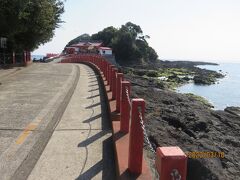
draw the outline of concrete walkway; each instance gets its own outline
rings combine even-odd
[[[1,179],[28,179],[32,180],[53,179],[115,179],[115,169],[110,124],[106,107],[104,103],[104,95],[103,91],[99,86],[99,78],[89,66],[78,64],[35,64],[25,69],[21,70],[14,75],[3,80],[0,86],[0,169]]]
[[[47,146],[28,179],[33,180],[44,179],[48,180],[53,179],[59,180],[84,179],[114,179],[114,166],[112,145],[111,134],[111,130],[108,124],[107,113],[107,109],[101,101],[100,94],[103,95],[99,90],[98,78],[91,68],[85,65],[79,65],[80,69],[80,78],[78,84],[62,118],[55,130]]]

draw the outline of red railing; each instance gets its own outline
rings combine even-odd
[[[89,54],[83,55],[70,55],[62,60],[61,63],[72,63],[85,62],[90,63],[96,67],[103,75],[112,92],[112,99],[116,99],[116,112],[120,112],[120,132],[125,133],[129,133],[128,158],[128,169],[130,173],[137,174],[142,174],[143,151],[143,147],[144,139],[147,139],[147,144],[150,144],[152,150],[155,151],[152,147],[146,133],[144,122],[145,103],[144,99],[132,99],[132,101],[130,97],[131,91],[131,84],[129,81],[125,81],[123,74],[118,72],[117,68],[106,60],[100,55]],[[158,147],[155,154],[156,158],[155,163],[156,168],[159,175],[159,179],[164,180],[186,180],[187,164],[187,157],[183,151],[178,147]]]

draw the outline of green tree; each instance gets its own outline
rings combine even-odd
[[[54,36],[54,31],[62,22],[60,18],[61,15],[64,11],[64,6],[63,1],[59,0],[43,0],[39,1],[33,0],[0,0],[0,36],[8,38],[8,50],[32,50],[36,48],[40,45],[49,41]]]
[[[97,33],[92,35],[91,38],[93,40],[100,40],[102,41],[104,46],[112,47],[112,41],[115,36],[116,36],[117,30],[117,29],[112,26],[108,27]]]
[[[143,35],[143,32],[140,26],[137,25],[130,22],[128,22],[119,29],[112,41],[112,47],[118,61],[122,61],[129,62],[127,61],[142,62],[150,62],[154,61],[158,58],[157,54],[154,49],[149,46],[146,40],[146,39],[151,38],[147,35]]]
[[[140,36],[138,35],[142,35],[143,32],[140,26],[132,23],[131,22],[127,22],[126,24],[122,26],[122,29],[127,29],[128,33],[129,31],[135,40],[136,39]]]
[[[136,56],[137,47],[136,46],[134,43],[132,35],[130,32],[126,32],[125,30],[121,29],[120,29],[117,34],[116,37],[113,38],[112,43],[113,50],[115,54],[116,58],[119,62],[122,61],[126,61],[124,62],[131,60],[135,60]]]

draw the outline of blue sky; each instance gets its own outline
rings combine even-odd
[[[161,60],[162,59],[200,60],[206,61],[229,62],[240,62],[240,0],[120,0],[67,0],[65,3],[65,12],[62,17],[65,22],[56,30],[55,35],[51,42],[45,44],[33,52],[33,54],[59,53],[70,40],[84,33],[92,34],[101,30],[106,27],[110,26],[119,27],[129,21],[141,26],[144,33],[151,37],[148,41],[151,46],[156,50]]]

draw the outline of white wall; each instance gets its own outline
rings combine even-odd
[[[112,55],[112,50],[106,50],[99,49],[100,54],[103,55]],[[105,54],[104,52],[105,51]]]

